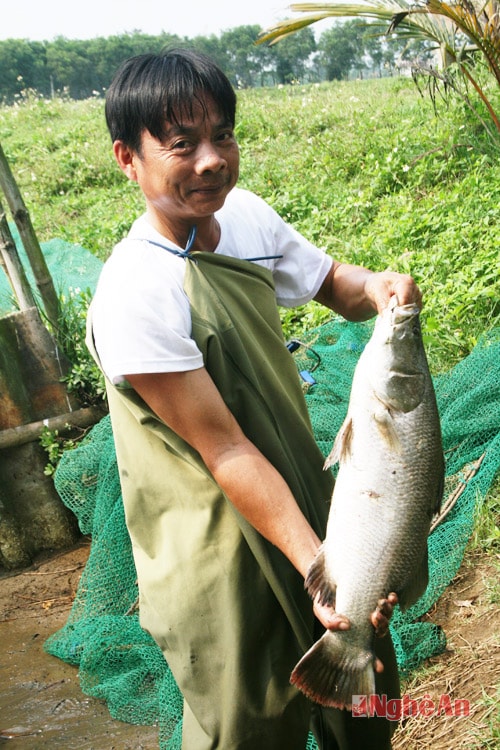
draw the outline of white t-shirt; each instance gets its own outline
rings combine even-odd
[[[153,243],[180,249],[153,228],[146,217],[142,216],[134,222],[127,238],[118,243],[103,268],[91,306],[92,326],[95,346],[106,376],[114,385],[122,382],[126,374],[184,371],[200,368],[203,364],[202,355],[191,335],[190,303],[182,287],[186,260]],[[256,195],[240,188],[234,188],[228,196],[222,209],[215,214],[222,232],[215,253],[246,259],[265,258],[253,261],[269,269],[273,274],[278,304],[288,307],[304,304],[316,295],[331,266],[333,260],[283,221],[273,209]]]

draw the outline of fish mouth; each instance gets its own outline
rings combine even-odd
[[[409,332],[412,326],[420,326],[419,322],[420,308],[414,303],[409,304],[392,306],[386,307],[379,316],[377,323],[380,327],[380,329],[385,331],[386,339],[386,343],[389,344],[396,338],[405,338]]]
[[[416,303],[410,303],[402,305],[399,304],[397,296],[393,295],[390,300],[386,310],[393,325],[398,325],[407,322],[420,314],[420,309]]]
[[[392,319],[393,324],[397,325],[399,324],[406,323],[410,320],[416,317],[420,314],[420,310],[418,306],[414,304],[407,304],[409,305],[399,306],[393,310]]]

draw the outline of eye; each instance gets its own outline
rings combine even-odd
[[[232,130],[225,130],[223,131],[222,131],[217,135],[216,140],[220,142],[226,142],[234,140],[234,134]]]
[[[192,142],[187,139],[180,139],[176,141],[175,141],[172,146],[173,150],[184,150],[188,149],[192,147]]]

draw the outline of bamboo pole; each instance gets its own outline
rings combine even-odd
[[[59,309],[59,302],[51,276],[37,238],[28,212],[4,153],[0,144],[0,186],[4,193],[10,210],[17,227],[29,260],[48,320],[56,327],[58,323]]]
[[[16,447],[31,442],[39,440],[45,428],[52,430],[57,430],[59,434],[64,435],[73,431],[78,428],[83,429],[87,428],[95,424],[102,419],[105,414],[104,409],[97,407],[86,407],[61,415],[51,417],[31,423],[3,430],[0,430],[0,450]]]
[[[20,309],[25,310],[36,306],[32,291],[20,260],[16,246],[11,234],[4,209],[0,200],[0,262],[3,266],[11,286]]]

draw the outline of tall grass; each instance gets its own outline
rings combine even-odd
[[[400,78],[240,91],[237,131],[242,156],[240,184],[259,193],[301,232],[338,259],[365,265],[375,270],[389,268],[412,274],[423,289],[425,301],[423,321],[431,368],[438,373],[469,353],[482,333],[498,322],[500,311],[500,171],[499,154],[464,106],[442,107],[437,116],[430,101],[421,97],[411,80]],[[58,237],[83,245],[103,260],[144,207],[137,186],[127,182],[113,161],[100,98],[79,102],[40,99],[31,91],[16,106],[0,107],[0,139],[21,188],[41,240]],[[325,314],[313,303],[297,311],[282,311],[287,333],[320,323]]]

